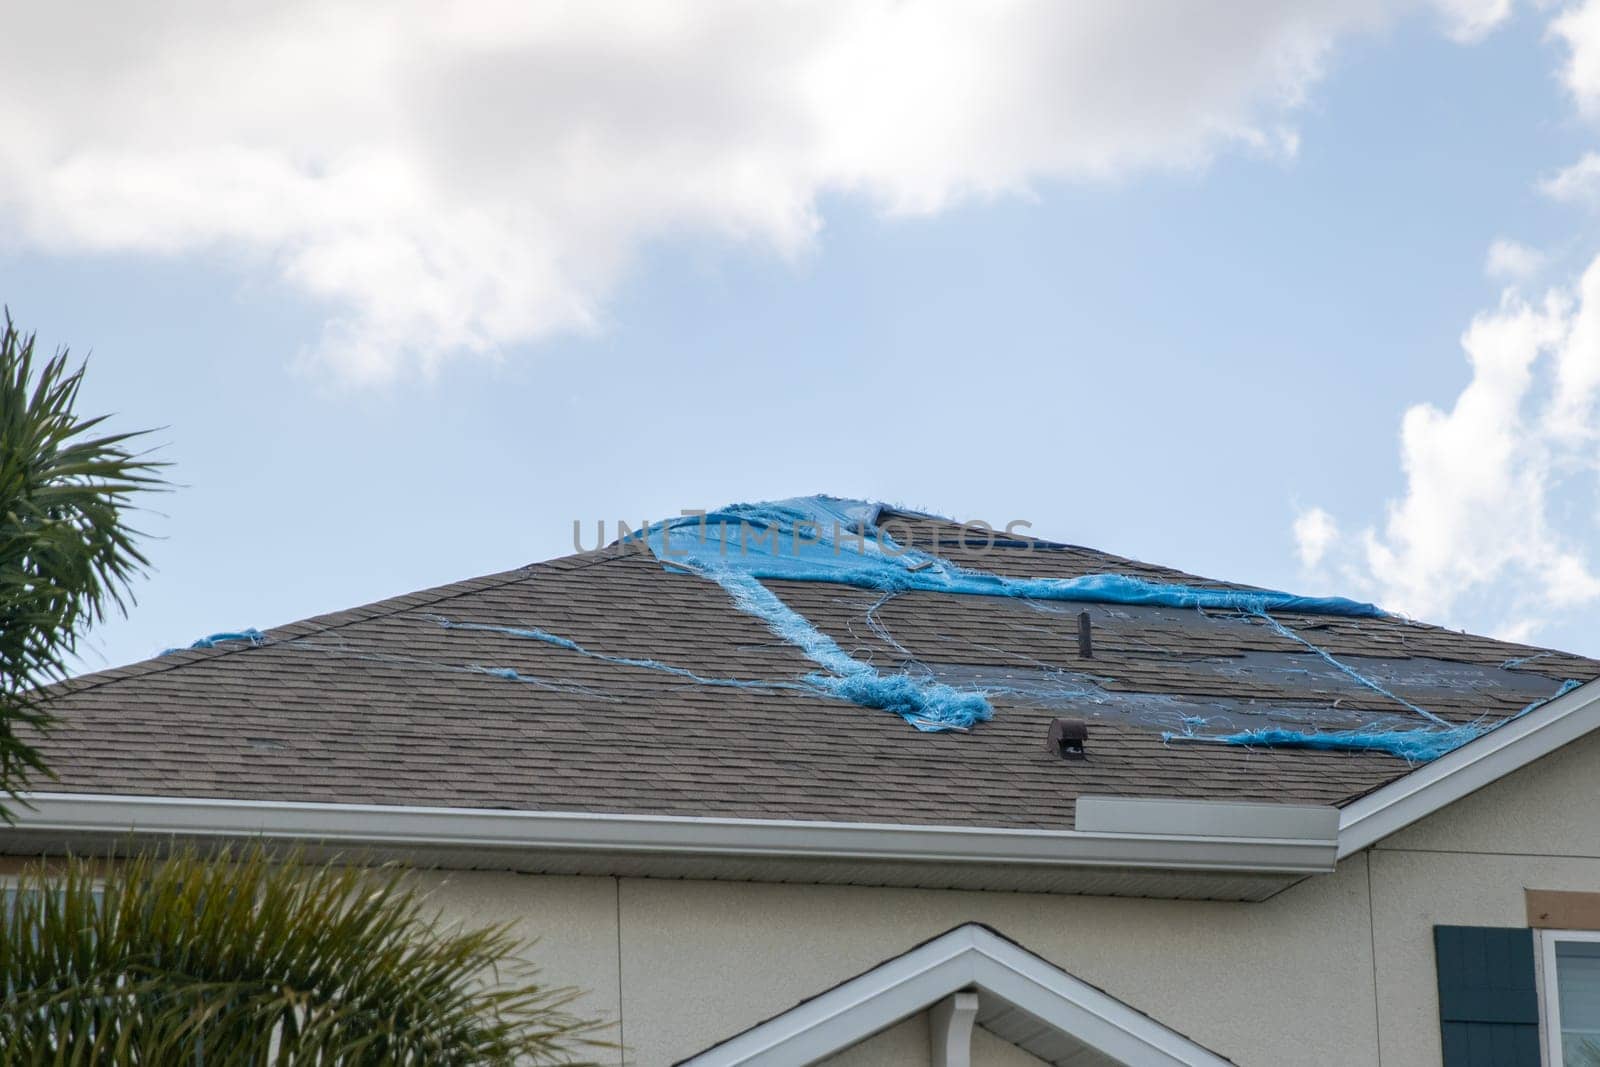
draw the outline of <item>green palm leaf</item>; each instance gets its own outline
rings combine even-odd
[[[68,663],[83,629],[130,603],[129,583],[148,563],[135,544],[139,534],[125,522],[134,494],[160,488],[159,463],[129,448],[142,434],[95,434],[105,418],[79,418],[73,410],[83,379],[83,367],[71,368],[64,350],[36,364],[33,335],[21,336],[6,313],[0,340],[0,796],[15,796],[33,773],[49,773],[26,733],[51,725],[41,688],[66,676]],[[0,801],[0,817],[10,819],[9,807]]]
[[[207,858],[188,850],[164,861],[141,857],[106,866],[73,859],[55,874],[36,866],[22,875],[9,905],[0,910],[0,1062],[8,1064],[204,1064],[208,1067],[318,1065],[447,1065],[573,1062],[607,1045],[597,1039],[599,1026],[569,1013],[576,990],[544,987],[523,959],[527,947],[502,927],[462,931],[429,912],[398,870],[312,865],[295,856],[276,859],[257,847]]]

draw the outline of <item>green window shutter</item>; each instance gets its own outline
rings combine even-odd
[[[1513,928],[1438,926],[1434,929],[1444,1067],[1540,1067],[1539,1011],[1532,930]]]

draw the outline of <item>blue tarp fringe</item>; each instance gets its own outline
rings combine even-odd
[[[169,648],[162,651],[162,656],[189,650],[210,649],[222,644],[237,642],[246,642],[253,647],[259,647],[267,643],[267,636],[253,627],[239,631],[215,633],[198,639],[184,648]]]
[[[1494,725],[1469,724],[1443,728],[1423,728],[1363,731],[1359,730],[1316,732],[1308,732],[1282,728],[1268,728],[1204,739],[1237,746],[1287,747],[1320,750],[1381,752],[1415,763],[1430,761],[1481,736]]]
[[[817,665],[818,670],[789,682],[711,677],[659,660],[607,655],[545,630],[434,618],[450,629],[488,631],[532,640],[617,665],[663,672],[699,685],[761,690],[800,690],[898,714],[920,731],[965,731],[993,717],[989,696],[1006,694],[1028,697],[1077,695],[1098,705],[1140,697],[1165,700],[1180,710],[1185,700],[1170,695],[1109,693],[1089,679],[1043,663],[1039,679],[941,666],[942,682],[893,637],[876,613],[897,594],[912,592],[1008,597],[1036,601],[1086,602],[1223,612],[1261,619],[1277,633],[1315,653],[1344,676],[1427,721],[1427,725],[1408,728],[1378,714],[1350,728],[1299,729],[1275,725],[1206,736],[1196,731],[1228,722],[1188,713],[1181,718],[1182,733],[1163,733],[1165,739],[1222,744],[1384,752],[1414,762],[1429,761],[1495,728],[1500,722],[1451,723],[1334,657],[1272,616],[1277,611],[1357,618],[1387,617],[1373,604],[1336,597],[1306,597],[1273,590],[1236,589],[1158,582],[1127,574],[1102,573],[1073,578],[1008,577],[963,566],[913,545],[913,532],[894,517],[884,521],[881,505],[825,495],[730,507],[645,527],[626,540],[644,544],[665,567],[716,581],[740,610],[763,621],[769,629]],[[868,629],[908,662],[902,670],[882,670],[852,655],[763,584],[770,579],[838,583],[882,592],[865,617]],[[473,666],[470,670],[515,680],[541,682],[509,668]],[[1029,545],[1009,538],[990,538],[990,543]],[[1523,708],[1522,715],[1547,701],[1539,700]],[[1293,712],[1309,725],[1304,709]]]
[[[1352,751],[1376,751],[1406,759],[1410,764],[1431,761],[1510,722],[1579,687],[1583,683],[1569,678],[1551,696],[1531,702],[1514,715],[1495,721],[1481,720],[1466,724],[1429,728],[1311,732],[1279,728],[1253,730],[1212,738],[1191,738],[1244,746],[1263,746]],[[1183,735],[1164,734],[1166,740],[1177,739]]]
[[[1050,600],[1245,611],[1287,611],[1355,617],[1380,617],[1385,614],[1376,606],[1339,597],[1305,597],[1272,590],[1243,590],[1160,583],[1125,574],[1097,574],[1068,579],[1000,576],[970,569],[894,540],[895,520],[878,526],[882,505],[825,496],[813,496],[759,504],[734,505],[714,512],[650,525],[633,537],[645,540],[662,563],[697,572],[720,566],[755,578],[821,581],[889,591],[918,591]]]
[[[896,712],[921,731],[966,730],[992,717],[993,710],[983,690],[961,689],[904,671],[885,673],[851,656],[763,585],[761,579],[820,581],[880,590],[886,594],[869,613],[868,625],[877,633],[885,633],[874,613],[891,594],[908,591],[1238,611],[1262,614],[1274,609],[1359,617],[1382,616],[1374,605],[1343,599],[1302,597],[1272,590],[1239,590],[1159,583],[1129,575],[1099,574],[1069,579],[1006,577],[967,568],[893,538],[894,521],[880,525],[881,505],[827,496],[812,496],[767,503],[734,505],[714,512],[646,526],[632,538],[644,541],[664,565],[704,576],[722,586],[740,609],[763,620],[773,632],[798,648],[827,672],[809,676],[805,681],[830,694],[869,707]]]

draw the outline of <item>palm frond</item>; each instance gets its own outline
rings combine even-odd
[[[544,987],[524,959],[526,947],[504,927],[457,931],[404,884],[402,872],[305,863],[298,855],[278,860],[259,847],[204,858],[191,850],[160,861],[143,855],[107,867],[72,859],[57,873],[36,866],[22,875],[9,906],[0,910],[0,1062],[24,1064],[204,1064],[208,1067],[318,1065],[568,1064],[607,1045],[598,1039],[599,1026],[568,1011],[578,990]]]
[[[42,688],[65,677],[81,631],[131,603],[130,581],[148,565],[137,544],[140,534],[125,521],[135,494],[162,488],[161,463],[131,449],[141,433],[96,433],[105,417],[79,417],[74,411],[83,380],[84,366],[71,367],[65,350],[36,363],[34,336],[19,334],[7,311],[0,339],[0,798],[14,797],[33,773],[49,773],[26,733],[51,725]],[[0,799],[0,817],[10,818],[9,807]]]

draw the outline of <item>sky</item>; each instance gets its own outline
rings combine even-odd
[[[81,408],[154,433],[175,485],[137,516],[153,563],[128,617],[97,626],[80,652],[83,670],[134,661],[213,632],[271,625],[571,552],[575,537],[697,508],[816,492],[877,499],[1032,532],[1229,580],[1360,597],[1429,622],[1600,655],[1600,0],[1523,4],[1500,0],[1151,4],[797,2],[586,5],[343,3],[106,5],[96,26],[43,4],[13,14],[14,62],[0,68],[0,300],[41,345],[91,357]]]

